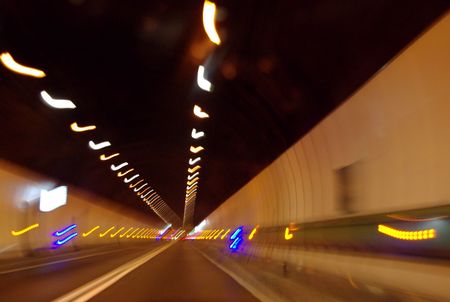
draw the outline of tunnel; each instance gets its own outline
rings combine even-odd
[[[0,301],[450,301],[450,30],[450,2],[441,0],[383,1],[253,1],[192,0],[118,1],[69,0],[57,1],[4,1],[0,6]]]

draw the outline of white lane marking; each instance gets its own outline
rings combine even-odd
[[[261,301],[272,301],[269,297],[252,285],[230,270],[229,270],[211,258],[202,251],[199,249],[194,247],[202,256],[216,266],[233,279],[248,291],[255,297]]]
[[[83,256],[60,260],[49,262],[34,265],[18,268],[2,271],[0,271],[0,275],[17,272],[46,266],[56,264],[69,262],[83,259],[100,255],[112,253],[122,251],[128,249],[123,249],[119,250],[109,251],[95,253]]]
[[[58,298],[52,301],[55,302],[66,302],[70,301],[77,302],[86,301],[90,299],[116,282],[135,269],[142,265],[148,261],[161,253],[177,242],[174,241],[155,250],[153,250],[146,254],[128,262],[115,269],[104,275],[97,278]]]

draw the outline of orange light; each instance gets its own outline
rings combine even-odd
[[[28,67],[20,64],[15,61],[11,55],[7,52],[0,54],[0,59],[3,65],[10,70],[23,75],[26,75],[38,78],[46,77],[45,73],[41,70],[34,68]]]
[[[378,225],[378,232],[379,232],[391,237],[402,240],[414,240],[412,241],[421,240],[432,239],[436,237],[436,233],[435,229],[428,229],[416,231],[407,231],[399,230],[383,225],[379,224],[381,225]]]
[[[216,29],[215,25],[216,5],[212,2],[206,0],[204,3],[203,12],[203,25],[206,33],[211,42],[215,44],[220,45],[221,41]]]

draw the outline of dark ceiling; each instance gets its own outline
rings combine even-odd
[[[191,131],[194,127],[207,133],[201,144],[205,147],[195,219],[198,222],[259,172],[366,81],[403,48],[449,8],[449,2],[436,0],[408,1],[391,0],[315,1],[291,0],[280,1],[254,0],[217,1],[219,12],[217,23],[223,44],[216,48],[205,35],[201,21],[202,1],[115,1],[107,0],[35,1],[13,0],[0,3],[0,52],[9,51],[18,62],[45,70],[48,76],[43,79],[24,77],[0,68],[0,142],[0,156],[43,173],[151,214],[150,210],[116,178],[105,163],[98,160],[99,153],[86,148],[88,140],[110,140],[115,151],[145,177],[181,218],[183,213]],[[56,98],[68,98],[78,105],[76,111],[57,111],[46,106],[39,100],[39,92],[44,89]],[[195,82],[198,64],[204,64],[215,89],[209,94],[199,89]],[[95,132],[76,134],[68,129],[73,120],[83,125],[94,123],[99,127]],[[199,103],[210,115],[211,119],[199,121],[192,116],[192,106]]]

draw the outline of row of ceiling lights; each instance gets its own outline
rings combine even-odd
[[[190,152],[197,157],[189,159],[189,163],[186,192],[185,197],[185,205],[183,221],[183,226],[188,226],[192,224],[196,198],[197,196],[199,177],[201,166],[197,164],[202,158],[196,155],[205,149],[201,146],[190,146]],[[209,1],[205,1],[203,8],[203,26],[208,37],[215,45],[220,45],[221,41],[216,29],[215,25],[216,5]],[[212,92],[212,86],[211,82],[204,78],[205,70],[204,66],[200,65],[198,68],[197,77],[197,85],[203,90],[207,92]],[[195,105],[193,111],[195,116],[201,119],[209,118],[208,114],[202,110],[201,106]],[[193,128],[191,134],[191,139],[198,140],[205,136],[204,132]]]
[[[135,169],[129,167],[128,162],[122,162],[118,164],[112,164],[110,167],[113,172],[117,172],[117,178],[123,178],[124,183],[145,202],[149,205],[152,210],[165,222],[175,225],[180,225],[180,219],[153,188],[137,173],[133,173]],[[0,60],[5,67],[17,73],[28,76],[39,78],[43,78],[47,75],[41,70],[17,63],[9,53],[5,52],[0,55]],[[55,99],[45,90],[40,93],[42,100],[51,107],[57,109],[75,109],[76,105],[71,100],[63,99]],[[80,126],[75,122],[70,125],[71,131],[78,133],[92,131],[98,128],[94,125]],[[97,151],[105,148],[112,147],[110,141],[96,142],[90,140],[88,144],[91,149]],[[119,153],[112,153],[108,155],[100,154],[100,161],[108,161],[119,156]],[[127,170],[123,169],[127,166]]]

